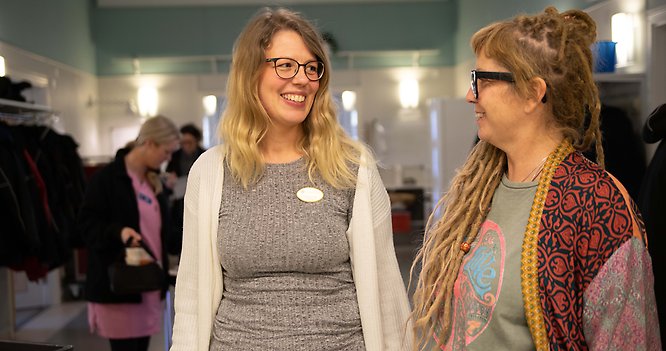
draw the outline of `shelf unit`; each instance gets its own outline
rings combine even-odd
[[[602,103],[624,109],[627,113],[631,120],[634,130],[639,134],[645,119],[647,108],[646,79],[645,74],[641,73],[595,73],[594,78],[599,90],[600,98]]]
[[[594,78],[596,82],[605,83],[618,83],[639,82],[643,82],[645,79],[645,75],[641,73],[595,73]]]
[[[4,99],[0,99],[0,120],[8,123],[9,124],[29,124],[34,125],[36,124],[49,126],[53,127],[58,121],[58,112],[53,110],[48,106]]]
[[[17,101],[4,99],[0,99],[0,113],[6,114],[21,115],[33,115],[36,113],[46,113],[51,114],[55,112],[51,108],[47,106]]]

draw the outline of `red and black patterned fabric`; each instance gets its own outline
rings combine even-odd
[[[644,239],[645,229],[633,203],[624,189],[620,189],[612,177],[597,165],[586,159],[577,151],[566,156],[554,173],[544,205],[538,241],[539,293],[551,350],[587,350],[583,328],[584,293],[589,285],[606,262],[620,246],[636,234]]]

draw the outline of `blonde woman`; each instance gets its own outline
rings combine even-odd
[[[172,350],[376,350],[410,350],[411,333],[406,333],[409,305],[393,247],[389,199],[370,154],[365,147],[349,138],[338,124],[329,88],[330,64],[320,36],[312,24],[296,13],[283,9],[263,9],[250,20],[236,41],[227,88],[228,100],[220,131],[224,144],[213,148],[201,155],[190,171],[185,199],[183,246],[175,291],[175,319]]]
[[[110,290],[109,266],[124,254],[124,246],[131,238],[133,246],[139,246],[138,242],[143,240],[163,266],[168,268],[166,245],[171,228],[169,224],[168,197],[163,191],[158,174],[161,165],[170,159],[171,154],[179,147],[179,131],[172,121],[162,115],[146,120],[142,125],[137,138],[130,147],[119,150],[114,161],[96,173],[88,184],[79,217],[79,228],[88,248],[88,260],[85,296],[88,301],[88,317],[91,330],[110,341],[112,351],[147,350],[151,336],[161,331],[162,302],[160,297],[167,289],[166,271],[164,289],[138,294],[117,294]]]
[[[424,244],[416,259],[422,266],[415,295],[413,316],[416,334],[421,340],[414,349],[471,350],[660,350],[659,328],[656,316],[651,260],[646,249],[644,228],[634,205],[623,186],[603,168],[599,119],[600,102],[593,78],[591,46],[596,38],[596,25],[585,12],[573,10],[562,13],[551,7],[536,15],[523,15],[482,28],[470,40],[477,60],[466,99],[474,106],[480,141],[456,175],[445,197],[439,204],[443,209],[442,218],[430,220]],[[580,152],[593,145],[597,148],[598,164],[584,158]]]

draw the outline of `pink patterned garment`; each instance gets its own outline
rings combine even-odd
[[[645,349],[657,351],[662,349],[659,343],[659,325],[648,321],[656,321],[656,308],[645,308],[645,306],[655,306],[654,295],[651,291],[647,291],[646,281],[653,281],[653,273],[648,253],[640,239],[632,238],[623,244],[603,266],[585,292],[585,305],[583,315],[583,321],[585,338],[590,350],[636,350],[638,345],[646,345]],[[645,344],[645,340],[654,340],[655,342]]]

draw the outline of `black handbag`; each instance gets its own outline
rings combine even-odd
[[[139,241],[141,246],[153,259],[151,262],[140,265],[127,265],[124,254],[109,267],[110,286],[111,291],[117,294],[135,294],[149,291],[162,290],[166,285],[166,279],[164,271],[157,261],[156,257],[143,241]],[[131,245],[131,238],[126,244],[126,248]]]

